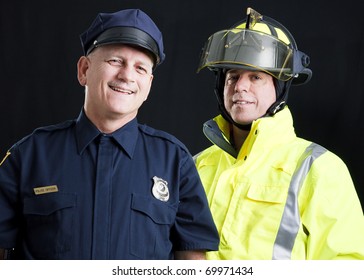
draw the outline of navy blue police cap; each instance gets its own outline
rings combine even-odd
[[[165,58],[162,34],[161,32],[153,21],[149,16],[139,9],[127,9],[112,13],[99,13],[90,26],[85,32],[80,35],[81,42],[85,56],[87,55],[99,46],[108,44],[121,43],[139,46],[151,52],[155,59],[155,66],[161,64]]]

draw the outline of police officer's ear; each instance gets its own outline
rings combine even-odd
[[[83,86],[85,86],[87,81],[86,74],[86,72],[89,67],[89,59],[85,56],[81,56],[79,60],[78,59],[77,68],[77,76],[79,83]]]

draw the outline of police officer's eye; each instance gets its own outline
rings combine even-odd
[[[145,68],[141,66],[137,66],[137,68],[138,72],[147,73],[147,70]]]
[[[141,74],[148,74],[152,72],[147,66],[139,65],[136,67],[137,72]]]
[[[115,66],[119,66],[122,65],[122,61],[118,59],[109,59],[107,62],[111,65]]]

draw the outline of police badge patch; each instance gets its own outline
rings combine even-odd
[[[10,151],[8,151],[3,159],[0,163],[0,166],[4,163],[7,157],[11,154]]]
[[[156,176],[154,176],[153,179],[154,180],[154,184],[152,188],[152,193],[155,198],[161,201],[165,202],[169,200],[169,194],[168,183],[164,180]]]

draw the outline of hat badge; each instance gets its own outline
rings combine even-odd
[[[164,180],[156,176],[153,177],[154,184],[152,188],[152,193],[155,198],[161,201],[163,201],[165,202],[169,200],[169,194],[168,183]]]

